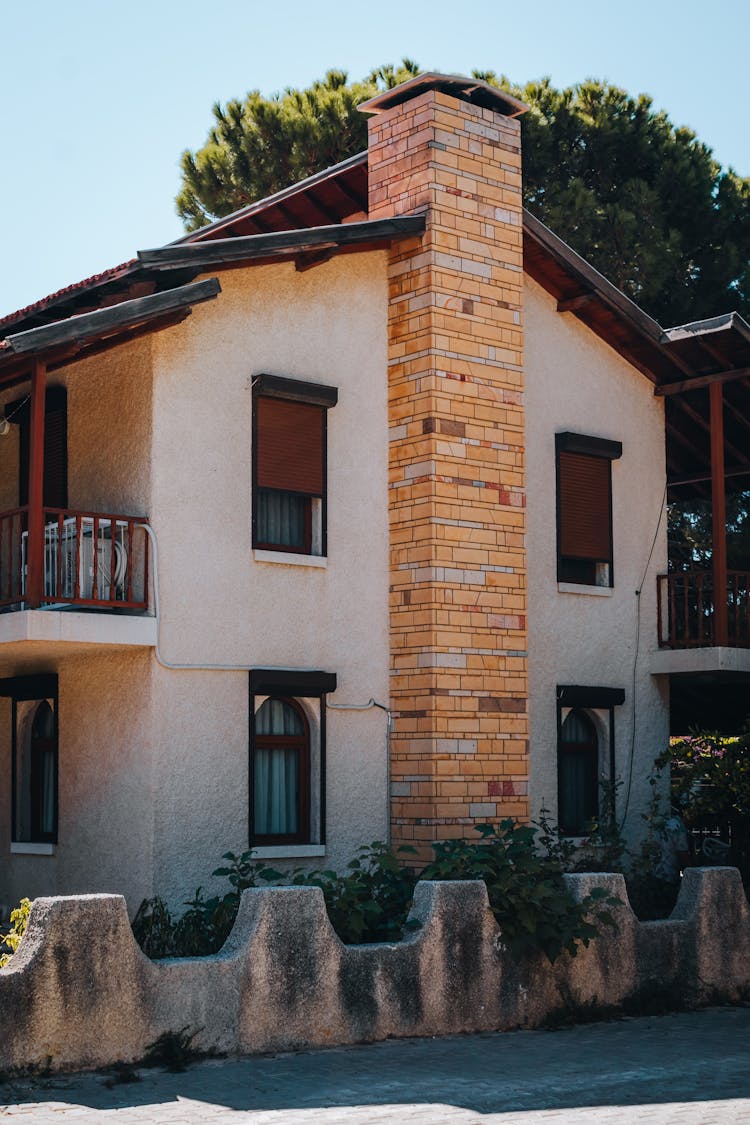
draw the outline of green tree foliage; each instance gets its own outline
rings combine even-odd
[[[355,107],[384,89],[389,89],[418,73],[417,63],[405,58],[399,67],[382,66],[360,82],[349,83],[347,72],[332,70],[306,90],[290,89],[267,99],[257,90],[250,91],[242,101],[232,99],[224,107],[217,102],[213,107],[214,122],[205,145],[194,153],[186,150],[181,159],[183,186],[176,200],[178,213],[190,231],[281,189],[367,148],[367,120]]]
[[[668,532],[670,569],[681,571],[700,569],[710,569],[712,554],[712,513],[710,500],[697,498],[670,504],[668,510]],[[729,570],[750,571],[750,492],[744,491],[727,494],[726,503],[727,563]]]
[[[750,181],[720,167],[707,147],[687,128],[677,127],[643,95],[635,97],[608,83],[590,80],[559,91],[546,79],[519,87],[490,71],[474,75],[511,91],[531,108],[522,119],[524,151],[524,194],[529,208],[661,323],[671,325],[736,309],[750,317]],[[405,58],[399,67],[383,66],[361,81],[350,83],[344,71],[330,71],[306,90],[288,89],[270,99],[253,90],[244,98],[213,107],[214,123],[205,146],[182,156],[183,181],[176,207],[190,231],[366,148],[366,119],[355,109],[359,103],[419,72],[417,64]]]

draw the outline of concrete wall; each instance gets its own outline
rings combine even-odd
[[[398,944],[345,947],[332,930],[318,888],[279,888],[245,891],[233,931],[219,955],[203,958],[150,963],[135,944],[121,897],[41,899],[34,903],[27,933],[9,966],[0,972],[0,1068],[4,1071],[39,1068],[57,1071],[139,1060],[159,1035],[187,1028],[197,1033],[193,1046],[206,1051],[250,1053],[348,1044],[396,1036],[439,1035],[537,1026],[560,1009],[568,1015],[574,1008],[696,1004],[741,998],[750,986],[750,911],[736,869],[688,869],[671,919],[639,924],[629,906],[621,875],[565,876],[572,893],[580,898],[600,886],[622,900],[614,912],[617,926],[572,958],[565,954],[552,967],[540,957],[518,962],[509,956],[489,907],[483,882],[419,883],[411,915],[421,926]]]
[[[237,665],[236,671],[169,671],[157,664],[150,649],[108,654],[104,647],[68,656],[30,648],[0,662],[0,677],[35,671],[58,672],[60,695],[60,830],[53,856],[10,855],[10,703],[0,699],[0,775],[8,779],[7,799],[0,802],[0,903],[11,907],[19,897],[90,891],[123,892],[132,914],[144,896],[159,893],[177,908],[201,884],[206,888],[223,852],[248,847],[248,678],[245,669],[264,666],[337,672],[339,688],[331,702],[388,701],[388,580],[385,254],[350,255],[301,274],[290,264],[224,273],[221,296],[178,327],[71,367],[63,374],[68,390],[70,507],[148,515],[158,537],[162,652],[178,663]],[[340,400],[328,416],[328,561],[325,569],[255,562],[251,542],[251,379],[259,371],[336,385]],[[330,712],[327,724],[327,850],[318,847],[310,863],[344,865],[361,843],[388,835],[386,722],[383,712]]]
[[[634,593],[643,579],[664,496],[665,470],[663,402],[654,397],[652,384],[570,314],[557,314],[555,300],[530,278],[526,279],[526,418],[528,530],[531,777],[532,816],[544,805],[557,815],[557,737],[556,684],[625,688],[625,703],[615,709],[616,773],[622,779],[619,812],[622,816],[630,774],[631,746],[634,754],[627,827],[631,836],[641,830],[640,814],[648,803],[651,762],[668,740],[668,701],[666,677],[652,677],[648,657],[656,642],[656,575],[667,568],[666,518],[662,519],[639,600]],[[623,442],[623,457],[612,462],[614,588],[595,592],[584,586],[575,593],[559,591],[557,577],[555,433],[566,430]],[[593,714],[606,760],[608,756],[607,712]],[[634,693],[633,673],[640,607],[640,634]]]
[[[0,904],[13,908],[21,897],[94,891],[125,894],[133,911],[143,898],[154,893],[152,876],[153,820],[154,813],[152,779],[154,749],[150,651],[110,653],[92,648],[90,654],[45,661],[33,670],[59,673],[59,840],[51,855],[11,854],[11,700],[0,699],[0,777],[6,779],[0,804]],[[19,674],[16,667],[1,674]]]
[[[371,253],[341,257],[315,270],[297,273],[292,263],[223,273],[221,297],[154,339],[153,525],[159,542],[162,652],[169,662],[326,670],[339,676],[333,703],[388,699],[388,580],[385,254]],[[182,896],[205,878],[222,852],[247,847],[248,803],[248,676],[242,672],[158,671],[154,677],[159,754],[156,776],[156,883],[164,893]],[[252,430],[252,378],[260,372],[337,386],[340,400],[328,413],[328,552],[326,568],[256,561],[251,541]],[[327,718],[327,864],[344,864],[361,843],[387,835],[387,755],[383,712],[329,712]]]

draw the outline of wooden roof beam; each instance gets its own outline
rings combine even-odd
[[[177,311],[216,297],[221,290],[218,279],[212,278],[155,294],[123,302],[117,305],[11,335],[6,338],[8,357],[36,354],[69,345],[84,344],[121,330],[136,326],[165,314]]]
[[[741,379],[747,379],[750,375],[750,367],[744,367],[720,371],[709,375],[699,376],[678,382],[664,384],[655,387],[654,392],[655,396],[667,396],[676,395],[709,386],[716,383],[726,383]]]
[[[711,428],[709,422],[696,410],[687,402],[683,399],[676,399],[676,404],[678,408],[695,422],[706,432],[710,433]],[[724,447],[729,450],[740,464],[750,465],[750,458],[727,439],[724,436]]]
[[[342,249],[388,242],[401,238],[419,237],[424,231],[426,222],[424,214],[317,227],[193,243],[172,244],[161,248],[139,251],[138,256],[142,263],[154,269],[172,269],[179,264],[195,268],[216,268],[268,258],[284,253],[293,255],[322,246],[335,245]]]

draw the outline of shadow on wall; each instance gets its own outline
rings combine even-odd
[[[683,1006],[741,997],[750,986],[750,912],[737,871],[729,868],[688,869],[674,913],[668,920],[640,923],[632,912],[621,875],[566,875],[569,888],[579,902],[598,886],[621,900],[614,912],[617,927],[572,958],[566,954],[551,965],[540,956],[519,961],[511,958],[489,907],[483,882],[422,882],[417,886],[411,915],[421,926],[399,943],[345,947],[331,928],[320,889],[282,887],[244,891],[236,923],[221,952],[213,956],[151,963],[136,945],[122,896],[95,895],[35,900],[24,941],[8,968],[0,971],[0,1067],[3,1071],[83,1069],[142,1059],[155,1039],[188,1027],[197,1031],[192,1045],[201,1052],[255,1053],[358,1043],[391,1037],[444,1035],[550,1025],[577,1011],[586,1014],[638,1006],[644,996],[660,997],[665,1006]]]

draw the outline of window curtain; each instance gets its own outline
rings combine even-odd
[[[286,835],[298,832],[299,748],[292,746],[263,745],[264,736],[271,743],[274,738],[304,738],[304,726],[298,712],[282,700],[270,699],[265,701],[256,714],[256,746],[254,758],[254,824],[257,835]]]
[[[284,748],[266,749],[256,749],[255,762],[254,825],[258,835],[281,835],[295,833],[297,829],[298,754],[296,750]]]
[[[258,542],[304,550],[306,543],[306,518],[309,501],[307,497],[268,489],[259,489],[257,497],[257,536]]]

